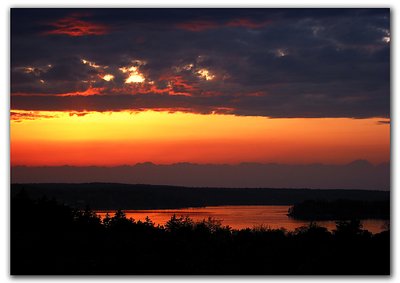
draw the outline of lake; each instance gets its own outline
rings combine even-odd
[[[185,208],[179,209],[136,210],[123,210],[128,218],[132,218],[137,221],[139,220],[144,221],[147,215],[155,224],[164,225],[170,219],[172,215],[181,216],[188,216],[195,221],[200,221],[209,217],[221,220],[223,225],[228,225],[234,229],[251,228],[262,225],[268,227],[276,229],[282,227],[291,231],[299,227],[309,225],[310,221],[296,220],[287,216],[287,213],[290,206],[210,206],[208,207]],[[361,221],[363,228],[368,230],[373,233],[377,233],[383,230],[383,227],[387,221],[383,220],[370,219]],[[316,221],[316,223],[331,230],[335,229],[335,221]],[[95,211],[102,219],[108,212],[111,218],[114,214],[116,210],[103,211]]]

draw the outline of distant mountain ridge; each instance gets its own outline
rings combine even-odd
[[[242,188],[257,188],[261,187],[276,188],[302,188],[325,189],[351,189],[390,190],[390,162],[374,165],[364,160],[357,160],[348,164],[342,165],[311,164],[305,165],[291,165],[272,163],[265,164],[257,163],[244,163],[233,165],[179,163],[168,165],[157,165],[150,162],[112,167],[88,166],[47,166],[39,167],[17,166],[11,167],[11,183],[89,183],[93,182],[139,184],[167,185],[193,187],[219,187]]]

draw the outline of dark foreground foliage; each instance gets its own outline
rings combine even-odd
[[[77,211],[51,200],[31,200],[22,192],[11,201],[11,275],[102,275],[107,275],[206,274],[210,275],[257,274],[289,275],[294,274],[377,274],[386,275],[390,273],[390,251],[389,230],[375,235],[362,229],[359,221],[343,221],[337,223],[337,229],[332,233],[312,223],[308,226],[289,232],[282,229],[274,230],[263,227],[240,230],[233,230],[212,219],[195,223],[189,218],[173,216],[164,227],[154,225],[149,218],[144,222],[127,219],[122,211],[101,221],[91,209]]]

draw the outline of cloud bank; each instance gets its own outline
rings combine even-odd
[[[390,9],[11,9],[11,108],[17,110],[108,111],[151,109],[180,110],[197,113],[228,113],[238,115],[277,117],[345,117],[360,118],[377,117],[388,118],[390,114]]]

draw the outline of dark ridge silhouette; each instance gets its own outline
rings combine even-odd
[[[34,199],[38,199],[44,196],[55,199],[72,207],[83,208],[88,205],[92,208],[100,210],[131,209],[153,209],[195,207],[226,205],[292,205],[307,200],[315,200],[330,201],[340,199],[363,201],[389,201],[390,193],[386,191],[352,190],[331,190],[297,189],[237,188],[194,188],[171,186],[147,185],[114,184],[102,183],[72,184],[59,184],[11,184],[11,194],[14,195],[23,189]]]
[[[337,222],[336,230],[332,232],[313,223],[290,232],[283,229],[269,229],[261,226],[253,229],[234,230],[221,224],[217,219],[207,219],[195,223],[189,218],[174,216],[164,226],[155,226],[149,218],[144,222],[127,219],[123,211],[119,210],[112,216],[107,216],[103,221],[92,211],[88,208],[77,210],[44,198],[37,200],[29,199],[27,192],[23,190],[11,199],[11,275],[18,275],[201,275],[244,275],[248,274],[275,275],[390,275],[390,234],[389,230],[374,235],[363,229],[358,220]]]
[[[288,216],[296,219],[309,220],[339,220],[362,219],[390,219],[390,204],[389,200],[385,201],[360,201],[339,199],[341,200],[329,201],[322,201],[308,200],[294,205],[289,209]]]
[[[201,164],[182,163],[167,165],[158,165],[151,163],[141,163],[131,166],[103,167],[94,166],[82,167],[68,166],[46,167],[37,167],[15,166],[11,167],[11,183],[89,183],[93,182],[112,183],[141,184],[168,185],[194,187],[263,188],[303,188],[326,189],[351,189],[390,190],[390,163],[385,163],[374,165],[364,160],[357,160],[348,164],[342,165],[333,165],[315,164],[301,165],[246,163],[235,165]]]

